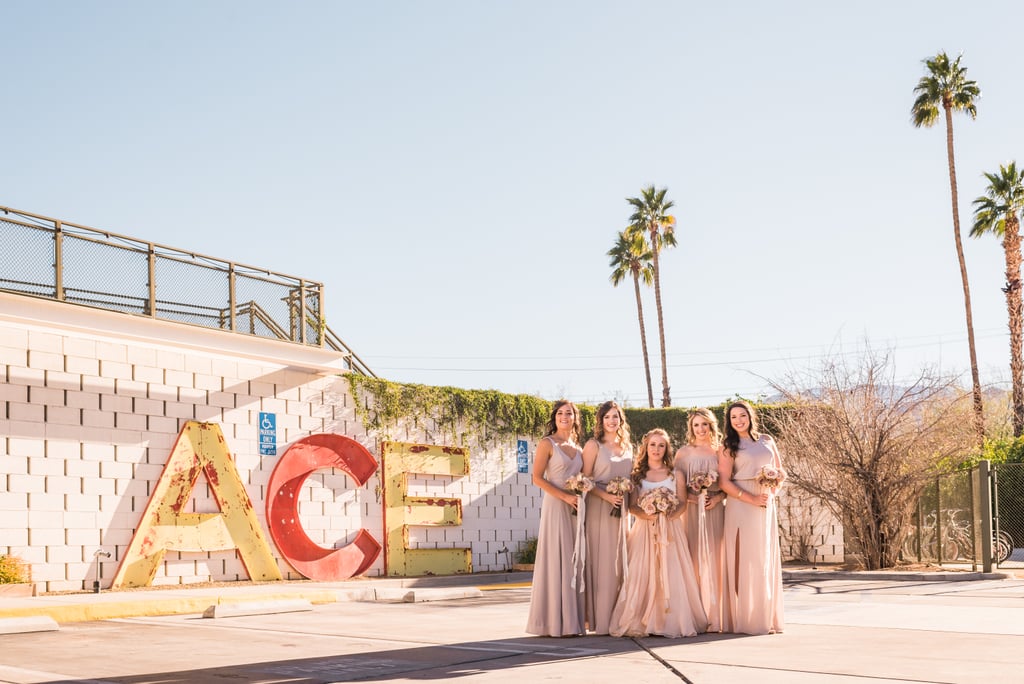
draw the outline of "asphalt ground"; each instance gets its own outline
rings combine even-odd
[[[50,620],[58,630],[0,633],[0,682],[23,684],[57,683],[266,683],[315,684],[349,681],[408,682],[452,679],[464,682],[755,682],[761,684],[908,682],[1024,682],[1024,580],[977,573],[850,573],[805,571],[785,573],[786,630],[782,634],[756,637],[716,634],[680,639],[619,639],[610,637],[542,638],[524,634],[529,598],[528,575],[480,575],[422,580],[370,580],[335,583],[298,583],[45,596],[0,600],[0,625],[11,620]],[[221,609],[221,616],[201,617],[212,607]]]

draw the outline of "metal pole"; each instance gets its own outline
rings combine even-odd
[[[54,267],[55,271],[54,275],[55,297],[57,301],[64,301],[63,276],[63,236],[62,223],[59,221],[55,221],[54,244]]]
[[[986,573],[992,572],[993,566],[993,528],[991,486],[991,473],[990,460],[981,460],[976,471],[978,478],[979,505],[981,520],[982,571]]]
[[[148,243],[148,275],[149,279],[148,298],[149,315],[152,317],[157,317],[156,288],[156,260],[155,247],[154,243]]]
[[[236,280],[235,265],[232,261],[228,266],[229,296],[229,329],[233,332],[237,330],[236,325]]]

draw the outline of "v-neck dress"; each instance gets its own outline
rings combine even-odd
[[[584,633],[584,600],[582,571],[574,570],[573,555],[576,539],[577,517],[572,515],[572,507],[560,499],[545,494],[542,499],[537,548],[533,576],[531,599],[526,632],[537,635],[548,636],[580,635]],[[576,449],[569,455],[550,439],[552,450],[543,478],[558,488],[564,488],[566,480],[582,470],[582,450]]]

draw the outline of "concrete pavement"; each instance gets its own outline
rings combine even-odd
[[[94,614],[73,612],[66,606],[92,606],[93,611],[109,614],[132,609],[135,616],[97,621],[61,621],[60,631],[0,635],[0,683],[33,684],[67,681],[133,684],[160,682],[199,684],[225,681],[316,684],[354,680],[400,682],[450,678],[470,682],[574,681],[721,682],[864,684],[875,682],[973,682],[1016,681],[1024,672],[1024,580],[967,573],[864,574],[807,570],[786,572],[786,631],[782,634],[762,637],[710,634],[689,639],[537,638],[523,633],[529,597],[528,574],[487,575],[399,580],[356,580],[340,583],[281,583],[254,585],[0,599],[0,616],[28,603],[40,614],[63,609],[71,616]],[[200,617],[212,602],[299,600],[322,598],[311,610],[210,619]],[[189,613],[169,613],[173,601],[180,608],[195,606]]]

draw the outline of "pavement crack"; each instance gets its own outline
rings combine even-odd
[[[649,648],[635,637],[631,637],[631,641],[646,652],[681,680],[689,684],[695,684],[690,680],[667,661],[661,657],[650,648]]]

